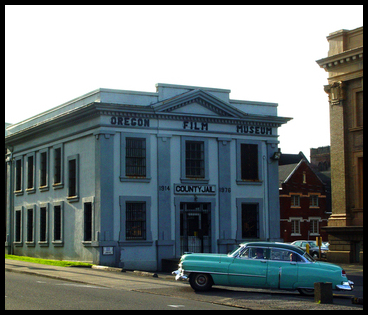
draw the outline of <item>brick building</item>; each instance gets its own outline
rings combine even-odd
[[[327,190],[322,180],[313,170],[311,166],[306,159],[301,159],[299,163],[285,164],[279,166],[279,181],[280,203],[280,226],[281,236],[285,242],[292,242],[296,240],[313,240],[318,236],[322,236],[323,241],[328,241],[327,233],[320,228],[326,226],[329,215],[327,196]]]

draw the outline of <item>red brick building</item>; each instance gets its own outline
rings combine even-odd
[[[322,236],[323,241],[328,241],[327,234],[321,230],[321,226],[327,226],[327,221],[330,214],[329,203],[326,197],[327,190],[322,180],[313,170],[307,160],[303,159],[298,163],[288,164],[279,166],[279,183],[280,205],[280,227],[281,237],[286,242],[292,242],[296,240],[315,240],[316,236]]]

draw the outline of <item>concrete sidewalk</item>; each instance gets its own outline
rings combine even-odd
[[[5,259],[5,271],[24,273],[67,281],[107,287],[111,288],[155,294],[172,296],[176,296],[208,302],[234,306],[249,309],[265,310],[266,309],[291,309],[295,310],[304,309],[327,310],[359,310],[363,309],[363,305],[352,305],[349,296],[334,296],[334,304],[315,304],[313,297],[303,297],[296,293],[285,293],[285,291],[274,292],[270,290],[240,288],[222,287],[218,286],[208,292],[200,293],[196,293],[192,290],[187,282],[175,281],[173,275],[166,273],[156,273],[140,271],[130,271],[122,272],[121,269],[101,266],[94,266],[93,268],[79,267],[63,267],[37,264],[15,260]],[[348,274],[362,275],[362,265],[344,265],[343,267]]]

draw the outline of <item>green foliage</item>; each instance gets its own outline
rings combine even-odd
[[[43,259],[31,257],[23,256],[11,255],[7,255],[6,253],[5,258],[6,259],[10,259],[14,260],[23,261],[34,263],[49,265],[66,267],[77,266],[91,267],[93,265],[89,263],[80,262],[76,261],[63,261],[59,260]]]

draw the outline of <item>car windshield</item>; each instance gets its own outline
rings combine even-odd
[[[315,262],[315,261],[306,251],[303,255],[303,256],[307,261],[311,262]]]
[[[235,257],[244,247],[245,246],[240,246],[236,248],[232,251],[228,253],[228,256]]]

